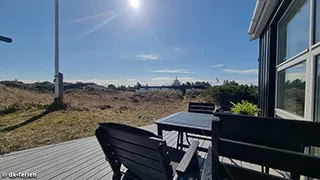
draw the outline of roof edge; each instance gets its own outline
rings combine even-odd
[[[279,0],[257,0],[257,1],[253,15],[251,19],[250,25],[248,31],[249,36],[250,34],[250,40],[254,40],[258,38],[261,34],[277,4]]]

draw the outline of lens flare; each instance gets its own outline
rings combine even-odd
[[[140,1],[138,0],[130,0],[130,3],[132,7],[137,8],[139,7]]]

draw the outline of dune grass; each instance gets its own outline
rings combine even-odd
[[[53,95],[48,93],[41,93],[12,88],[10,88],[0,85],[0,154],[8,153],[14,151],[77,139],[94,135],[94,132],[97,127],[98,122],[115,122],[122,123],[138,127],[154,123],[157,119],[179,111],[186,111],[189,99],[184,99],[179,93],[173,92],[154,92],[146,93],[124,92],[96,92],[74,91],[65,94],[66,109],[50,112],[45,111],[53,99]],[[198,99],[191,99],[191,101],[198,101]]]

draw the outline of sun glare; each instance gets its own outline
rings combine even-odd
[[[137,8],[139,7],[139,2],[140,4],[139,0],[130,0],[130,3],[132,7]]]

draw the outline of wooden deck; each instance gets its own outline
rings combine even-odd
[[[38,179],[105,179],[107,180],[112,179],[112,172],[111,168],[106,160],[101,148],[94,136],[82,139],[51,145],[35,148],[25,150],[11,153],[0,156],[0,173],[6,173],[8,174],[12,172],[17,173],[21,172],[32,173],[36,173]],[[165,131],[163,136],[169,146],[175,147],[177,143],[177,132],[172,131],[170,132]],[[231,161],[225,157],[222,161],[233,163],[252,169],[260,171],[261,167],[247,163],[236,161]],[[155,133],[157,133],[156,124],[140,127]],[[200,147],[207,148],[211,145],[211,141],[198,140]],[[206,153],[200,151],[199,154],[202,158],[206,158]],[[274,173],[271,169],[271,173]]]

